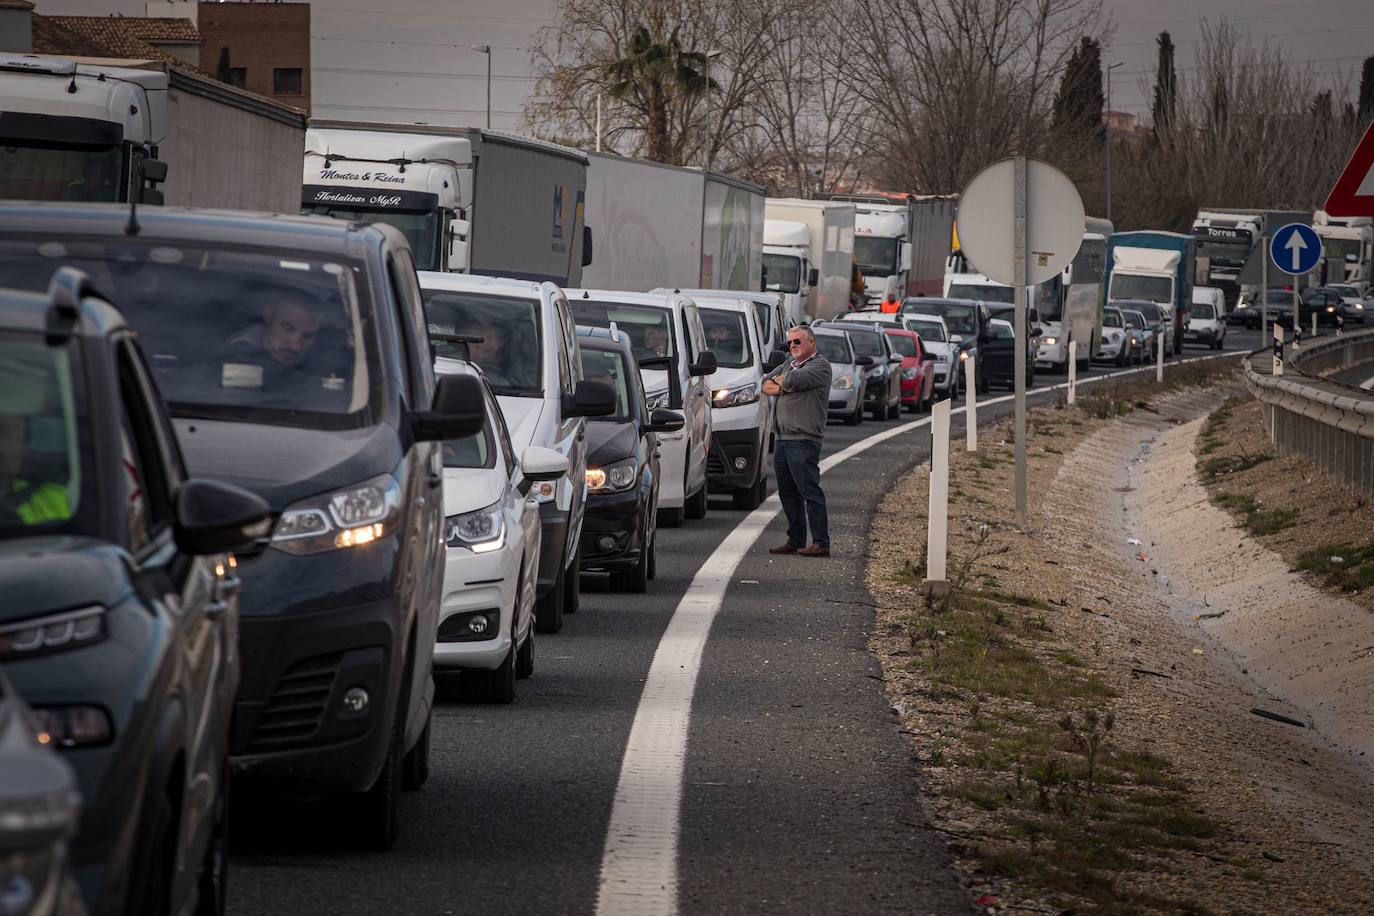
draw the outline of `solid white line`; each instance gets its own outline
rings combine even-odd
[[[1365,390],[1369,390],[1374,387],[1374,376],[1372,376],[1361,383],[1360,387]]]
[[[737,524],[707,559],[692,580],[674,612],[656,650],[625,749],[605,843],[596,910],[598,916],[675,916],[679,906],[677,859],[683,776],[693,697],[710,628],[722,606],[729,582],[740,562],[781,509],[776,493]],[[823,474],[878,444],[929,424],[929,416],[888,428],[856,442],[819,463]],[[1078,381],[1080,387],[1142,370],[1123,370]],[[1242,355],[1233,351],[1176,361],[1172,365]],[[980,408],[1012,400],[1013,393],[979,402]],[[1031,395],[1067,388],[1067,382],[1027,392]],[[951,410],[952,415],[965,411],[963,406]]]

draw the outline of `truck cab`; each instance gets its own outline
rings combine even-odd
[[[1190,315],[1196,252],[1195,236],[1168,232],[1138,231],[1114,233],[1109,240],[1106,303],[1129,299],[1155,302],[1164,312],[1172,330],[1172,349],[1175,354],[1181,353],[1184,336]]]
[[[810,232],[805,224],[796,220],[765,220],[765,234],[763,252],[764,285],[766,290],[783,294],[785,312],[793,321],[802,321],[815,316],[814,301],[820,272],[810,264]]]
[[[865,281],[865,297],[870,304],[880,302],[890,292],[899,297],[905,292],[912,259],[912,247],[907,238],[908,223],[906,206],[866,204],[857,204],[855,218],[854,256]]]

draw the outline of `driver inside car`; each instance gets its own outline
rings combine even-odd
[[[224,388],[257,388],[268,394],[288,397],[307,409],[346,396],[346,380],[337,372],[341,367],[324,365],[332,355],[318,341],[328,330],[324,308],[308,296],[289,290],[271,290],[259,296],[260,322],[240,332],[229,340],[231,357],[222,364],[220,384]]]

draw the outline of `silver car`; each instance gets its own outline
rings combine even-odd
[[[816,338],[817,350],[832,366],[832,378],[828,404],[828,418],[841,420],[848,425],[855,426],[863,421],[863,398],[865,374],[871,363],[870,357],[856,357],[849,335],[841,331],[823,327],[813,327],[813,332]],[[859,365],[859,359],[869,360],[868,365]]]

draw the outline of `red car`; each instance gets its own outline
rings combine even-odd
[[[902,357],[901,372],[901,403],[909,412],[919,412],[929,409],[933,402],[934,376],[934,355],[927,353],[918,334],[904,329],[889,328],[884,331],[888,335],[893,350]]]

